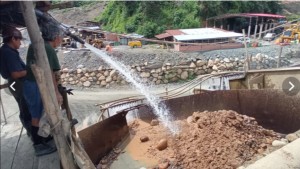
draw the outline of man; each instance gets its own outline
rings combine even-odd
[[[32,118],[32,136],[34,143],[35,154],[38,156],[51,153],[57,149],[46,142],[43,142],[44,138],[38,135],[39,125],[40,120],[43,114],[44,109],[42,101],[40,92],[35,78],[31,69],[31,64],[35,63],[35,56],[32,45],[30,45],[28,50],[26,62],[27,70],[26,80],[24,82],[24,87],[23,85],[24,92],[24,96],[29,108]],[[58,26],[53,24],[49,23],[41,26],[42,36],[45,42],[45,47],[47,56],[49,62],[56,94],[58,102],[61,106],[62,98],[58,90],[57,86],[57,82],[55,79],[55,72],[59,71],[60,67],[56,53],[54,49],[59,46],[62,40],[62,33]],[[36,56],[37,58],[41,56]]]
[[[21,59],[17,50],[20,48],[21,44],[22,35],[20,31],[13,27],[8,27],[3,30],[2,34],[3,40],[4,45],[0,49],[0,73],[3,78],[8,80],[8,84],[1,87],[7,87],[15,82],[14,86],[15,90],[14,92],[9,86],[10,93],[11,92],[18,104],[19,109],[20,113],[19,117],[23,126],[27,130],[27,134],[30,135],[31,131],[31,116],[29,112],[25,101],[23,95],[22,87],[24,78],[26,74],[26,70],[24,62]]]

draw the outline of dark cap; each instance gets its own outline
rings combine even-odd
[[[20,31],[13,27],[9,27],[5,28],[2,32],[2,37],[5,38],[13,37],[21,39],[23,39],[22,35]]]

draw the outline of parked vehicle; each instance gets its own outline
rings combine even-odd
[[[141,41],[129,41],[128,44],[130,47],[134,48],[138,47],[142,47],[142,45]]]
[[[234,40],[237,42],[240,43],[244,43],[244,37],[240,37]],[[250,43],[251,41],[252,40],[248,37],[245,37],[245,39],[246,43]]]
[[[263,40],[267,41],[271,41],[275,39],[276,34],[274,33],[267,33],[263,38]]]

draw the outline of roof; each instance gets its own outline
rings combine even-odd
[[[239,17],[259,17],[274,18],[286,18],[285,16],[281,15],[274,14],[258,13],[235,13],[233,14],[226,14],[213,17],[206,19],[209,20],[215,20],[228,18]]]
[[[158,39],[162,39],[173,36],[168,33],[161,33],[163,34],[156,35],[154,36]]]
[[[185,34],[178,29],[177,30],[166,30],[166,34],[167,33],[173,36],[176,35],[180,35]]]
[[[209,39],[228,38],[239,37],[244,36],[240,33],[237,33],[223,30],[211,28],[198,28],[196,29],[180,29],[180,31],[184,34],[180,35],[175,35],[174,38],[179,41],[200,40]]]

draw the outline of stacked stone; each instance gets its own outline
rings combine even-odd
[[[159,65],[148,65],[146,62],[142,65],[132,65],[130,68],[130,72],[135,75],[139,76],[144,83],[156,84],[156,85],[188,80],[192,79],[199,75],[214,73],[225,71],[238,70],[243,70],[244,61],[242,61],[237,58],[234,59],[230,58],[226,58],[222,60],[215,58],[217,59],[203,60],[199,59],[178,65],[173,65],[170,63],[166,63]],[[87,87],[96,86],[109,88],[112,85],[124,85],[128,83],[123,78],[116,70],[112,69],[105,69],[101,66],[96,70],[90,70],[81,66],[74,70],[66,68],[61,71],[61,80],[64,85],[75,85],[79,87]]]

